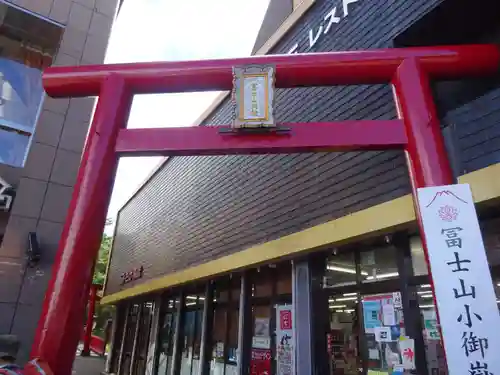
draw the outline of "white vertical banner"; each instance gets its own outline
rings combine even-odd
[[[451,185],[418,189],[418,203],[420,208],[437,303],[444,343],[449,374],[491,374],[500,375],[500,356],[497,351],[500,346],[500,318],[488,262],[470,187],[468,184]]]
[[[295,375],[295,369],[294,326],[295,326],[293,310],[293,305],[276,305],[276,351],[277,371],[277,375]]]

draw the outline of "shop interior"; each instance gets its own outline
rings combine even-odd
[[[407,373],[416,373],[417,369],[419,374],[446,375],[446,368],[441,345],[430,282],[426,275],[414,276],[413,269],[401,270],[408,262],[409,257],[405,259],[403,250],[389,243],[375,243],[368,247],[335,250],[327,260],[325,282],[328,297],[330,329],[327,340],[330,371],[332,375],[377,374],[391,374],[395,369],[400,369]],[[420,318],[418,322],[414,321],[416,315]]]
[[[330,327],[327,336],[330,375],[340,375],[369,374],[373,375],[393,373],[395,368],[407,374],[446,375],[447,371],[431,284],[421,242],[417,234],[411,233],[408,246],[402,241],[388,237],[333,250],[327,260],[324,281],[324,286],[328,297]],[[500,302],[500,219],[482,216],[485,220],[481,223],[487,255],[497,295],[497,304]]]

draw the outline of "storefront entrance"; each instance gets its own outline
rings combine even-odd
[[[431,288],[427,275],[415,276],[409,241],[393,241],[387,237],[387,242],[336,250],[326,261],[325,284],[329,313],[329,329],[327,333],[328,359],[331,374],[339,375],[370,374],[391,374],[395,368],[403,370],[407,373],[417,373],[423,375],[445,375],[446,370]]]

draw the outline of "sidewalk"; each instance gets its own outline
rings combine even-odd
[[[78,356],[75,358],[72,375],[100,375],[104,371],[105,367],[105,357],[93,357],[95,356],[87,357],[82,357]]]
[[[79,345],[75,359],[72,374],[75,375],[100,375],[104,371],[106,358],[93,354],[89,357],[83,357],[79,355],[82,349],[82,345]]]

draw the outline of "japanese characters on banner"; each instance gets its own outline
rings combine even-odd
[[[264,349],[252,348],[251,367],[251,375],[271,375],[271,349]]]
[[[413,339],[405,339],[399,341],[399,347],[401,354],[402,363],[402,367],[407,370],[415,369],[415,344]]]
[[[276,336],[276,345],[277,375],[294,375],[295,371],[294,360],[295,360],[294,345],[294,334],[293,309],[293,305],[278,305],[276,308],[277,319]]]
[[[252,340],[251,375],[271,375],[271,344],[269,324],[271,320],[267,317],[256,317],[254,323],[254,335]]]
[[[500,374],[500,356],[497,351],[500,346],[500,336],[497,331],[500,326],[500,318],[490,272],[470,186],[466,184],[424,188],[418,189],[418,202],[421,213],[438,308],[448,367],[450,374]]]

